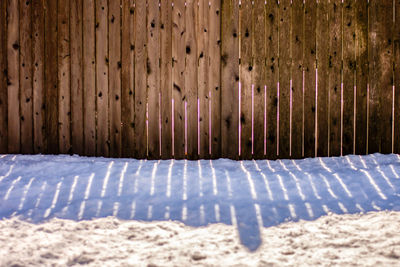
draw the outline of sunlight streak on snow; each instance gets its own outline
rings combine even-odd
[[[356,202],[356,206],[360,211],[361,212],[365,212],[365,211],[358,202],[357,204]]]
[[[111,161],[109,165],[108,166],[107,172],[105,176],[102,188],[101,195],[102,199],[105,195],[106,191],[110,175],[112,166],[113,166],[114,162],[115,161]]]
[[[381,169],[379,165],[377,167],[378,172],[382,175],[382,176],[390,187],[394,190],[395,190],[395,188],[393,184],[391,183],[389,179],[386,175]]]
[[[295,209],[293,204],[290,204],[288,205],[290,213],[292,218],[297,218],[297,213],[296,215]]]
[[[139,162],[139,166],[136,172],[135,171],[135,176],[139,176],[141,169],[143,165],[143,162],[147,160],[140,160]]]
[[[399,179],[400,178],[398,174],[395,170],[393,166],[394,165],[389,165],[392,171],[395,176],[395,178]]]
[[[148,206],[147,219],[150,220],[151,220],[153,212],[153,206],[151,205]]]
[[[243,161],[241,161],[240,164],[243,171],[244,172],[246,173],[246,176],[249,184],[250,190],[253,200],[256,200],[257,198],[257,194],[255,188],[254,183],[251,176],[250,172],[244,167]]]
[[[330,213],[330,209],[324,204],[323,203],[322,207],[326,214],[329,214]]]
[[[344,157],[349,164],[351,168],[351,169],[356,170],[357,170],[357,169],[351,161],[349,156],[348,155],[344,156]]]
[[[270,164],[270,161],[268,160],[266,160],[267,165],[269,169],[273,172],[277,171],[273,168],[272,167]]]
[[[312,188],[314,194],[317,199],[321,199],[321,197],[318,192],[315,186],[315,184],[312,180],[312,176],[309,173],[305,172],[306,175],[309,181]]]
[[[78,215],[78,220],[81,220],[83,216],[85,208],[86,202],[88,199],[90,193],[91,187],[95,173],[92,173],[90,177],[89,176],[88,184],[85,191],[84,199],[81,203],[80,209]]]
[[[366,175],[370,183],[374,188],[378,194],[382,199],[386,200],[387,198],[382,192],[378,185],[376,184],[374,179],[371,176],[368,171],[362,169],[361,171]]]
[[[295,166],[298,171],[302,171],[303,170],[299,167],[301,166],[297,166],[299,165],[292,159],[291,161],[294,166]]]
[[[58,200],[60,190],[62,183],[64,179],[64,177],[62,177],[60,182],[57,184],[56,191],[53,198],[51,205],[46,211],[43,217],[46,218],[51,214],[51,212],[55,207]]]
[[[217,181],[216,176],[215,169],[213,165],[212,160],[209,160],[212,173],[213,190],[214,197],[215,196],[218,194]]]
[[[344,213],[348,213],[348,211],[346,207],[345,207],[343,203],[339,202],[338,201],[338,205],[340,208]]]
[[[123,187],[123,183],[125,178],[126,170],[127,172],[128,163],[127,161],[124,165],[124,166],[121,172],[118,188],[118,191],[117,196],[121,196]]]
[[[11,192],[14,188],[17,183],[22,179],[22,176],[19,176],[17,179],[13,180],[13,183],[12,181],[11,185],[5,195],[3,199],[6,200],[8,199]]]
[[[236,229],[237,227],[237,222],[235,208],[232,204],[230,206],[231,220],[233,227],[234,225]]]
[[[136,202],[137,201],[133,200],[131,206],[130,219],[133,219],[135,215],[136,209]]]
[[[26,199],[27,194],[30,188],[32,183],[35,179],[35,177],[32,177],[29,182],[24,188],[23,195],[22,195],[20,203],[18,207],[18,210],[21,211],[23,207],[24,203]]]
[[[220,222],[220,211],[219,204],[215,204],[214,206],[215,216],[216,222]]]
[[[326,185],[328,191],[331,196],[336,199],[338,198],[334,192],[333,191],[329,182],[325,176],[321,174],[319,174],[322,178]]]
[[[227,181],[228,194],[229,198],[232,198],[233,197],[233,193],[231,185],[231,180],[229,174],[227,170],[225,170],[225,174]]]
[[[2,176],[0,176],[0,182],[1,182],[10,175],[15,165],[11,165],[8,172],[4,175]]]
[[[304,201],[306,197],[305,196],[301,188],[299,180],[294,174],[290,171],[289,170],[283,162],[279,160],[280,163],[286,171],[288,171],[290,176],[292,177],[295,182],[297,190],[302,200]]]
[[[260,229],[263,227],[263,222],[261,210],[259,204],[255,203],[254,205],[256,216],[257,222]]]
[[[253,162],[257,171],[259,172],[263,179],[267,193],[268,193],[268,196],[271,201],[273,201],[273,197],[272,193],[268,180],[266,176],[259,167],[257,163],[257,161],[253,160]]]
[[[120,204],[119,202],[115,202],[113,206],[113,216],[116,217],[118,215]]]
[[[283,162],[283,161],[279,159],[278,161],[281,166],[282,166],[285,171],[289,171],[286,166]]]
[[[182,218],[181,216],[182,221],[186,221],[187,219],[187,207],[185,203],[184,202],[182,209]]]
[[[314,215],[311,204],[307,202],[305,204],[307,211],[308,214],[310,218],[314,218]]]
[[[353,197],[351,193],[343,181],[337,173],[335,173],[332,175],[336,178],[343,188],[348,196],[351,198]]]
[[[174,159],[170,160],[170,163],[168,171],[167,182],[167,187],[166,196],[169,198],[171,195],[171,185],[172,173],[172,169],[174,164],[174,160],[172,160]]]
[[[332,172],[332,170],[328,167],[327,166],[324,162],[320,156],[319,161],[320,162],[322,167],[329,172]]]
[[[367,169],[367,166],[362,156],[360,155],[357,156],[359,157],[361,164],[362,162],[363,168]]]
[[[284,195],[285,200],[289,200],[289,199],[286,187],[284,185],[282,177],[279,175],[277,175],[280,185]]]
[[[155,191],[155,183],[157,168],[160,162],[159,160],[153,164],[153,168],[151,178],[151,182],[150,195],[153,196]]]
[[[202,205],[204,204],[200,205],[200,221],[201,225],[204,225],[205,223],[205,214],[204,205]]]
[[[372,201],[372,206],[375,210],[380,211],[381,211],[381,208],[380,207],[376,205],[375,201]]]
[[[69,196],[68,198],[67,207],[68,209],[68,207],[71,203],[73,198],[74,193],[79,177],[77,174],[76,176],[74,176],[73,184],[72,184]]]

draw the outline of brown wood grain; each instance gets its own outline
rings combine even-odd
[[[122,56],[121,60],[122,64],[121,77],[121,112],[122,116],[121,120],[122,124],[121,134],[122,150],[122,157],[130,157],[134,156],[134,89],[134,17],[134,0],[123,0],[122,11]]]
[[[108,33],[109,45],[108,51],[109,55],[109,98],[110,140],[110,156],[115,157],[121,157],[121,152],[122,148],[121,141],[121,66],[122,68],[121,58],[121,0],[109,1],[108,22],[109,35]]]
[[[7,2],[3,0],[0,4],[0,153],[4,154],[7,153],[8,147],[7,119],[7,38]]]
[[[159,101],[160,97],[160,68],[159,64],[160,58],[160,20],[159,1],[148,1],[147,19],[147,23],[148,55],[147,71],[148,73],[147,79],[148,95],[148,156],[151,159],[158,159],[160,156],[160,105]]]
[[[70,43],[71,65],[71,139],[72,153],[83,155],[84,151],[84,131],[83,108],[83,57],[83,42],[82,44],[83,36],[83,27],[83,0],[71,0],[70,23]],[[92,42],[91,46],[95,46]]]
[[[400,152],[400,27],[394,26],[394,35],[393,42],[394,48],[394,79],[395,91],[394,120],[394,151],[392,152],[399,154]],[[395,21],[394,25],[399,25],[400,23],[400,0],[395,0]]]
[[[96,156],[96,80],[96,56],[95,52],[96,47],[95,34],[95,0],[83,0],[83,78],[83,98],[84,106],[83,104],[84,138],[84,154],[88,156]]]

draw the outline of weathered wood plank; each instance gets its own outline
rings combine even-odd
[[[134,156],[134,113],[134,56],[134,0],[123,0],[122,15],[122,54],[121,87],[122,85],[121,99],[122,127],[121,131],[122,153],[122,157],[130,157]]]
[[[209,84],[211,95],[211,113],[210,117],[211,123],[210,132],[211,152],[211,158],[217,158],[221,156],[221,104],[221,45],[221,1],[211,1],[209,20],[210,18],[209,27]]]
[[[19,72],[20,76],[20,99],[21,125],[21,153],[28,154],[33,152],[33,138],[32,134],[33,126],[33,119],[32,115],[33,111],[32,98],[33,93],[32,90],[32,31],[31,24],[32,26],[31,15],[31,2],[23,0],[20,0],[19,17],[20,15],[20,26],[19,30],[20,40],[20,68]]]
[[[328,156],[340,156],[342,147],[341,138],[342,125],[341,122],[341,108],[342,86],[341,82],[342,62],[342,5],[341,0],[334,0],[329,3],[328,11],[329,13],[329,59],[328,68],[329,74],[329,109],[325,110],[329,116],[329,145]]]
[[[210,34],[210,17],[214,15],[210,11],[209,2],[200,0],[198,10],[198,21],[196,30],[197,34],[197,46],[198,68],[198,74],[197,81],[199,105],[199,120],[198,124],[199,128],[198,144],[199,142],[198,153],[200,158],[210,158],[209,143],[210,140],[209,135],[209,125],[211,118],[209,115],[210,99],[210,95],[212,88],[209,84],[210,69],[209,65],[210,57],[210,49],[213,43],[209,42]]]
[[[264,158],[264,142],[266,137],[265,134],[266,125],[264,124],[265,120],[265,101],[266,69],[265,64],[266,60],[265,39],[265,2],[261,1],[255,1],[253,9],[253,27],[254,31],[253,35],[252,54],[254,59],[253,63],[252,80],[254,84],[253,101],[252,105],[253,115],[253,157],[257,159]]]
[[[355,38],[356,25],[355,10],[354,11],[355,5],[354,1],[349,0],[345,0],[343,4],[343,107],[342,152],[343,155],[355,153],[355,94],[355,77],[356,61]]]
[[[70,23],[70,42],[71,64],[71,139],[72,153],[74,153],[82,155],[84,151],[84,137],[83,102],[83,57],[83,44],[82,42],[83,38],[82,34],[83,4],[83,0],[71,0]],[[93,42],[90,46],[94,46]]]
[[[171,104],[172,98],[172,0],[166,0],[161,2],[160,34],[161,42],[161,68],[160,72],[161,102],[161,111],[162,109],[161,118],[162,144],[161,153],[164,160],[172,157],[172,108]]]
[[[8,77],[7,81],[8,103],[8,153],[20,153],[20,117],[19,94],[20,89],[19,72],[19,56],[20,50],[19,27],[19,1],[15,0],[11,1],[7,1],[7,71]]]
[[[368,77],[368,3],[365,1],[355,1],[356,21],[356,61],[356,119],[356,149],[355,154],[365,154],[367,150],[367,99]]]
[[[95,2],[96,4],[96,22],[95,26],[96,30],[96,96],[97,120],[96,155],[109,156],[110,141],[109,132],[109,89],[108,85],[109,77],[109,71],[108,66],[109,62],[108,49],[108,5],[106,0],[100,0]]]
[[[57,42],[58,50],[58,86],[59,90],[58,101],[58,112],[59,149],[61,154],[71,153],[71,110],[70,101],[71,97],[70,84],[70,72],[71,68],[70,45],[70,0],[58,0],[58,44]]]
[[[292,55],[291,78],[292,79],[291,96],[292,101],[291,106],[292,122],[291,129],[292,133],[291,138],[291,158],[298,158],[302,157],[303,149],[303,135],[304,131],[303,118],[304,113],[303,112],[303,70],[304,38],[304,3],[301,1],[294,1],[291,8],[292,14],[292,34],[291,38],[292,48]]]
[[[305,1],[305,34],[304,38],[305,42],[304,55],[304,157],[311,157],[316,156],[315,141],[315,133],[316,95],[316,74],[315,70],[316,66],[316,14],[317,8],[316,1]]]
[[[173,13],[172,18],[173,22],[172,35],[172,46],[173,68],[173,89],[174,111],[174,122],[173,120],[174,127],[173,134],[174,138],[173,145],[173,154],[176,159],[180,159],[184,158],[185,154],[185,103],[187,99],[186,97],[185,84],[185,55],[186,51],[185,44],[185,37],[186,33],[185,24],[185,0],[174,0]]]
[[[7,2],[3,0],[0,4],[0,153],[3,154],[7,153],[8,148],[7,117],[7,56]]]
[[[121,157],[121,152],[122,148],[121,143],[121,74],[121,10],[121,0],[114,0],[109,2],[108,22],[109,35],[108,33],[109,42],[109,97],[110,139],[110,156],[115,157]]]
[[[252,24],[252,14],[253,8],[251,0],[242,0],[239,12],[240,22],[240,37],[240,61],[239,72],[241,88],[240,98],[241,102],[240,120],[241,136],[241,142],[239,145],[239,156],[244,159],[250,159],[252,156],[253,143],[252,145],[252,124],[253,120],[252,113],[252,72],[253,68],[252,51],[252,41],[253,37]]]
[[[278,34],[279,16],[279,9],[278,2],[274,0],[275,1],[267,1],[266,10],[266,24],[265,28],[266,48],[266,82],[267,99],[266,106],[267,104],[266,112],[267,116],[266,123],[267,123],[266,152],[268,159],[275,159],[277,156],[277,140],[278,136],[277,121],[278,102],[277,93],[277,88],[279,79],[278,64],[278,44],[279,38]]]
[[[290,115],[290,82],[291,78],[290,74],[291,60],[290,39],[289,39],[291,31],[291,11],[290,0],[281,0],[279,6],[279,74],[278,97],[278,124],[277,126],[279,130],[278,145],[278,156],[281,158],[289,158],[291,150],[290,138],[291,134]]]
[[[160,69],[159,65],[160,55],[160,20],[159,1],[153,1],[148,2],[147,24],[148,54],[148,61],[147,68],[148,76],[147,78],[148,96],[148,155],[150,159],[158,159],[160,156],[160,105],[159,101],[160,97]]]
[[[392,152],[399,154],[400,152],[400,27],[394,27],[394,40],[393,38],[394,46],[394,81],[395,91],[394,120],[394,151]],[[395,20],[394,25],[400,25],[400,0],[395,0]]]
[[[222,40],[221,54],[221,99],[223,99],[221,110],[221,156],[224,158],[238,159],[239,140],[238,129],[239,118],[238,109],[238,105],[239,59],[238,60],[239,52],[239,9],[238,0],[222,0],[221,31]]]
[[[84,104],[83,108],[84,134],[84,154],[88,156],[96,156],[96,87],[96,56],[95,52],[96,47],[95,34],[95,0],[83,0],[83,98]]]
[[[146,20],[146,1],[136,1],[136,7],[135,11],[137,15],[135,15],[135,81],[135,127],[135,156],[138,158],[145,158],[147,155],[147,140],[146,125],[147,85],[146,81],[147,77],[147,52],[146,45],[147,47]]]
[[[377,152],[384,153],[390,153],[392,148],[392,79],[393,81],[392,60],[393,53],[392,48],[392,25],[393,10],[392,1],[383,1],[371,0],[369,4],[369,90],[369,94],[368,149],[368,153],[373,153]]]

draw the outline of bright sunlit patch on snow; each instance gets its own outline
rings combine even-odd
[[[122,169],[119,182],[118,187],[118,191],[117,196],[121,196],[123,187],[124,180],[128,165],[128,163],[127,161],[124,165],[123,169]]]
[[[158,161],[153,164],[153,168],[151,177],[151,181],[150,194],[151,196],[154,195],[155,187],[155,183],[157,168],[160,162],[161,161]]]
[[[215,170],[215,168],[213,166],[213,161],[211,160],[209,160],[210,166],[212,173],[213,190],[213,193],[215,197],[218,194],[217,181]]]
[[[174,160],[172,160],[174,159],[170,160],[170,163],[168,171],[167,181],[167,185],[166,196],[169,198],[171,195],[171,187],[172,173],[172,169],[174,164]]]

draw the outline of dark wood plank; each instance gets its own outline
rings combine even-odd
[[[20,40],[20,68],[19,72],[20,76],[20,101],[21,123],[21,153],[28,154],[33,152],[33,137],[32,133],[33,129],[33,110],[32,97],[33,95],[32,86],[32,23],[31,2],[23,0],[20,0],[20,6],[19,11],[20,15],[20,26],[19,30]]]
[[[82,44],[83,36],[82,25],[83,15],[83,0],[71,0],[70,23],[70,42],[71,64],[71,139],[72,153],[82,155],[84,151],[84,137],[83,102],[83,42]],[[93,48],[94,43],[90,44]]]
[[[303,101],[303,67],[304,45],[304,3],[301,1],[294,1],[291,8],[292,16],[292,34],[291,38],[292,48],[292,56],[291,77],[292,81],[291,94],[292,103],[291,104],[292,124],[291,129],[292,133],[291,138],[291,158],[301,158],[303,151],[303,137],[304,132],[303,117],[304,114],[303,109],[304,102]]]
[[[96,155],[105,157],[109,156],[110,143],[109,130],[109,89],[108,85],[109,77],[109,71],[108,66],[109,62],[108,49],[108,5],[106,0],[95,1],[96,5],[96,20],[95,24],[96,32],[96,85],[96,96],[97,94],[96,102],[97,120]]]
[[[240,63],[239,70],[241,94],[240,96],[241,102],[240,120],[241,136],[241,140],[239,147],[240,157],[243,159],[251,159],[253,147],[252,140],[252,124],[253,120],[252,113],[252,72],[253,68],[252,51],[252,41],[253,37],[252,24],[252,12],[253,8],[251,0],[242,0],[239,13],[240,21]]]
[[[221,27],[220,29],[221,21],[221,1],[211,1],[209,20],[210,18],[209,27],[209,84],[211,95],[211,113],[210,117],[211,123],[210,132],[211,152],[211,158],[217,158],[221,156],[221,85]]]
[[[145,158],[147,155],[147,140],[146,125],[147,85],[146,81],[147,75],[147,52],[146,45],[147,47],[146,21],[146,1],[136,1],[136,7],[135,11],[137,15],[135,15],[135,81],[135,127],[135,156],[138,158]]]
[[[349,0],[345,0],[343,4],[343,127],[342,153],[343,155],[355,153],[355,97],[356,90],[355,85],[356,57],[355,40],[356,25],[355,10],[354,11],[355,5],[354,1]]]
[[[279,131],[278,144],[278,156],[281,158],[289,158],[291,150],[290,138],[291,134],[290,115],[290,83],[291,77],[290,73],[291,61],[290,38],[288,41],[288,36],[290,36],[291,30],[291,11],[290,0],[281,0],[279,6],[279,75],[278,98],[278,126]]]
[[[176,0],[174,2],[172,19],[173,23],[172,34],[172,46],[173,68],[173,89],[174,117],[173,122],[174,126],[173,134],[174,138],[173,145],[173,154],[176,159],[183,159],[185,155],[185,103],[186,99],[185,82],[185,55],[186,51],[185,44],[185,0]]]
[[[341,136],[342,126],[341,121],[341,112],[342,104],[341,106],[342,88],[341,80],[342,66],[342,5],[341,0],[334,0],[329,3],[329,60],[328,64],[329,70],[329,109],[325,110],[329,116],[329,147],[328,156],[340,156],[342,147]]]
[[[172,157],[172,86],[172,0],[161,1],[161,19],[160,23],[161,53],[160,87],[161,87],[161,107],[162,113],[161,112],[162,129],[161,127],[162,135],[162,146],[161,153],[164,160]]]
[[[257,159],[264,158],[264,148],[266,136],[265,113],[265,96],[266,74],[265,61],[266,63],[265,36],[265,2],[261,1],[255,1],[253,9],[253,26],[254,32],[253,36],[252,53],[254,60],[253,64],[252,79],[254,86],[252,109],[253,111],[253,157]]]
[[[328,0],[322,0],[317,3],[317,20],[316,35],[317,57],[317,71],[318,75],[317,84],[317,140],[317,156],[328,156],[328,111],[327,113],[329,102],[328,88],[329,72],[329,58],[328,54],[329,48],[329,40],[328,7]]]
[[[19,1],[15,0],[13,1],[7,1],[8,5],[7,6],[7,70],[8,78],[7,82],[8,102],[8,153],[20,153],[20,120],[19,93],[20,88],[19,73],[19,58],[20,50],[19,27]]]
[[[304,38],[305,42],[304,55],[304,157],[311,157],[316,156],[315,141],[315,121],[316,107],[315,105],[316,101],[316,75],[315,71],[316,65],[316,14],[317,8],[316,1],[305,1],[305,34]]]
[[[160,70],[159,66],[160,56],[160,20],[159,1],[148,1],[147,26],[148,52],[148,61],[147,68],[148,75],[147,79],[148,95],[148,155],[149,159],[158,159],[160,156],[160,105],[159,101],[160,99]]]
[[[121,157],[121,152],[122,148],[121,143],[121,74],[121,10],[121,0],[109,1],[108,22],[109,54],[109,96],[110,140],[110,156],[115,157]]]
[[[367,150],[367,99],[368,77],[368,3],[365,1],[355,1],[356,22],[357,26],[356,35],[356,55],[357,59],[356,66],[356,136],[355,138],[356,142],[356,147],[355,154],[365,154]]]
[[[392,1],[383,1],[371,0],[369,4],[369,88],[369,92],[368,149],[368,153],[373,153],[377,152],[384,153],[391,153],[392,149],[392,84],[393,80],[392,61],[393,52],[392,49],[392,28],[393,6]]]
[[[123,0],[122,15],[122,54],[121,87],[122,85],[121,100],[122,126],[121,132],[122,152],[122,157],[130,157],[134,156],[134,103],[134,31],[134,0]]]
[[[238,125],[239,116],[238,111],[238,101],[239,63],[239,9],[238,0],[223,0],[221,5],[221,34],[222,38],[221,57],[221,100],[223,98],[221,110],[221,156],[224,158],[228,158],[237,159],[239,146]]]
[[[394,40],[393,38],[394,45],[394,81],[395,91],[394,120],[394,151],[392,152],[399,154],[400,152],[400,27],[394,26]],[[400,0],[395,0],[395,21],[394,25],[399,25],[400,21]]]
[[[198,124],[199,128],[198,144],[199,142],[198,153],[200,158],[210,158],[209,143],[210,139],[209,132],[209,124],[212,117],[209,114],[210,100],[211,102],[210,96],[212,88],[209,84],[209,74],[210,52],[209,48],[214,44],[209,42],[210,36],[210,16],[214,16],[210,11],[209,1],[199,1],[198,12],[198,21],[196,30],[197,34],[197,46],[198,68],[197,85],[198,89],[199,109],[199,120]]]
[[[277,138],[278,134],[277,129],[277,107],[278,105],[277,90],[279,74],[278,71],[278,44],[279,38],[278,34],[279,16],[279,7],[277,1],[267,1],[266,10],[266,24],[265,28],[266,48],[266,88],[267,94],[266,111],[267,117],[266,121],[267,125],[266,149],[267,159],[275,159],[277,156]]]
[[[7,125],[7,38],[7,2],[3,0],[0,4],[0,153],[3,154],[7,153],[8,140]]]
[[[88,156],[96,156],[96,80],[96,56],[95,51],[96,47],[95,34],[95,0],[83,0],[83,98],[84,104],[83,109],[84,131],[84,154]]]
[[[58,27],[57,25],[58,33],[58,86],[59,90],[58,101],[58,120],[59,142],[59,150],[61,154],[71,153],[71,101],[70,80],[71,61],[70,46],[70,0],[58,0]]]

